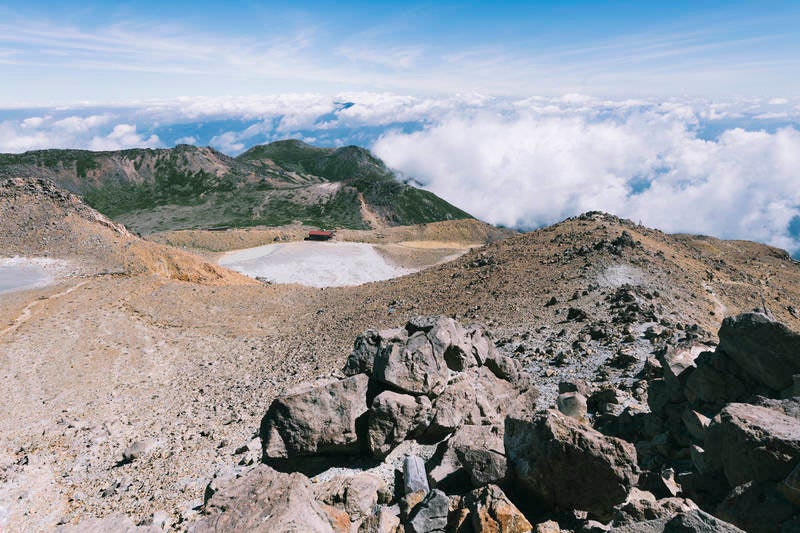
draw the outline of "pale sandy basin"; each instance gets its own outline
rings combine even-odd
[[[273,283],[295,283],[308,286],[319,287],[351,286],[393,278],[412,273],[415,269],[399,267],[389,261],[370,244],[345,242],[323,242],[303,241],[268,245],[225,253],[219,260],[220,265],[252,277],[263,278]]]
[[[56,281],[57,277],[63,275],[67,266],[65,262],[53,259],[17,257],[6,258],[0,257],[0,294],[13,291],[31,289],[46,286]]]

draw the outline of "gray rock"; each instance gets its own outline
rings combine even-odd
[[[357,336],[355,341],[353,350],[349,356],[342,371],[345,375],[350,376],[362,373],[371,375],[373,370],[374,360],[381,346],[394,342],[404,343],[408,336],[405,330],[401,328],[377,331],[373,330],[368,330]]]
[[[190,531],[197,533],[224,531],[283,532],[299,532],[332,533],[334,528],[330,518],[321,505],[315,500],[310,480],[301,474],[286,474],[278,472],[266,465],[260,464],[241,477],[225,480],[204,507],[205,517],[194,524]]]
[[[372,516],[379,502],[390,500],[390,495],[386,483],[376,475],[366,472],[361,472],[352,476],[338,476],[326,481],[313,485],[313,491],[317,500],[346,512],[352,521],[362,520]]]
[[[696,504],[688,499],[672,497],[657,499],[652,493],[633,488],[625,501],[614,509],[614,522],[615,526],[660,519],[669,519],[680,513],[690,511],[698,508]]]
[[[157,447],[158,443],[151,439],[147,439],[143,440],[135,441],[122,452],[122,462],[131,462],[144,456]]]
[[[505,533],[526,533],[532,531],[532,526],[522,513],[508,498],[500,487],[491,484],[471,491],[463,498],[463,505],[469,512],[469,517],[474,533],[500,532]]]
[[[576,380],[564,381],[559,382],[558,386],[558,390],[559,394],[564,393],[571,392],[575,392],[579,393],[585,397],[591,396],[592,391],[591,387],[583,380],[575,379]]]
[[[522,366],[520,362],[508,356],[496,352],[485,359],[485,366],[493,372],[499,378],[514,383],[518,381],[522,372]]]
[[[717,517],[733,524],[750,533],[768,533],[781,530],[781,523],[790,520],[797,510],[775,487],[774,483],[765,483],[759,484],[750,482],[733,489],[729,495],[717,506],[715,513]]]
[[[577,392],[566,392],[558,395],[557,400],[557,407],[560,412],[578,421],[585,421],[587,413],[587,400],[584,396]]]
[[[429,487],[424,460],[418,456],[407,456],[404,461],[403,468],[404,494],[409,494],[420,491],[426,493],[430,490]]]
[[[710,407],[715,410],[730,402],[738,401],[748,396],[748,387],[738,374],[738,366],[719,353],[714,353],[689,376],[682,391],[691,404],[696,407]]]
[[[724,320],[719,331],[719,349],[733,359],[749,375],[760,383],[776,391],[785,389],[793,385],[792,375],[800,373],[800,333],[791,330],[785,325],[759,313],[745,313],[734,317],[729,317]]]
[[[692,438],[700,442],[704,442],[711,420],[699,412],[688,409],[682,413],[682,420],[687,431]]]
[[[436,357],[443,357],[450,369],[457,371],[462,371],[467,368],[479,365],[478,361],[472,352],[472,342],[466,330],[455,320],[445,317],[439,317],[431,329],[426,334],[432,345]]]
[[[449,375],[449,370],[442,354],[438,354],[424,332],[418,331],[411,335],[405,343],[397,342],[390,343],[380,348],[374,362],[373,377],[378,381],[404,392],[417,395],[427,395],[431,397],[436,397],[445,389]]]
[[[483,325],[477,324],[473,324],[467,328],[467,336],[469,337],[471,353],[479,365],[484,365],[486,360],[494,356],[496,350],[490,334]]]
[[[371,330],[367,330],[356,337],[353,350],[348,357],[342,370],[345,375],[350,376],[363,373],[371,376],[375,357],[377,354],[380,343],[380,338],[377,331]]]
[[[431,401],[425,396],[413,396],[385,390],[374,399],[369,411],[367,433],[367,443],[370,453],[377,458],[383,458],[397,445],[409,438],[413,438],[426,429],[429,423],[431,414]]]
[[[725,522],[699,509],[684,513],[680,513],[668,521],[663,528],[664,533],[745,533],[735,526]]]
[[[707,346],[700,344],[695,345],[678,347],[668,351],[659,358],[663,369],[663,376],[666,381],[675,383],[680,386],[684,384],[686,380],[696,366],[695,361],[702,352],[708,350]]]
[[[538,393],[535,389],[522,389],[516,385],[497,377],[485,367],[465,371],[454,377],[444,392],[434,401],[431,421],[425,438],[433,442],[438,442],[462,425],[493,425],[502,423],[506,415],[512,413],[520,417],[535,410]]]
[[[706,462],[712,470],[722,469],[731,486],[737,486],[752,480],[757,482],[768,481],[782,481],[800,461],[800,421],[773,409],[748,404],[734,403],[727,406],[713,419],[708,429],[704,447]]]
[[[800,464],[797,465],[787,477],[781,485],[779,485],[781,491],[785,498],[795,505],[800,506]]]
[[[466,425],[460,427],[448,440],[441,443],[435,455],[428,463],[429,477],[433,486],[448,492],[462,493],[471,488],[476,488],[489,484],[505,485],[508,477],[508,472],[501,426],[480,426]]]
[[[375,509],[374,513],[364,520],[358,530],[358,533],[398,533],[401,523],[399,516],[388,507],[381,506]]]
[[[321,454],[353,454],[359,452],[358,429],[359,420],[367,411],[366,397],[369,378],[364,373],[341,380],[328,380],[302,385],[275,399],[262,420],[260,434],[265,458],[288,458]]]
[[[450,501],[447,495],[440,490],[434,489],[425,498],[419,505],[415,507],[406,524],[406,531],[409,533],[443,533],[447,530]]]
[[[620,439],[606,436],[554,410],[549,410],[535,416],[531,422],[510,417],[506,420],[505,433],[505,447],[509,465],[520,487],[556,508],[568,510],[577,509],[591,512],[599,516],[607,516],[614,506],[624,501],[630,489],[637,482],[636,452],[634,446]]]

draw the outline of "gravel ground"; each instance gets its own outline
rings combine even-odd
[[[542,407],[551,402],[558,379],[593,379],[603,371],[627,389],[633,385],[637,368],[651,348],[644,331],[665,322],[677,337],[696,330],[712,340],[724,309],[730,314],[766,305],[781,320],[800,330],[800,322],[789,310],[800,308],[800,267],[777,250],[761,245],[689,236],[671,236],[607,216],[593,214],[473,250],[451,262],[399,278],[357,286],[319,289],[299,286],[236,285],[234,276],[218,280],[219,287],[181,281],[147,271],[108,273],[104,266],[45,288],[0,294],[0,329],[0,505],[0,517],[7,531],[51,530],[55,525],[123,512],[142,523],[158,510],[167,513],[172,528],[183,530],[197,513],[207,482],[215,475],[249,459],[240,449],[252,441],[270,401],[286,387],[330,374],[342,366],[356,334],[368,327],[396,327],[417,314],[446,314],[466,323],[483,322],[494,332],[496,344],[532,370],[543,393]],[[600,326],[615,344],[629,335],[628,349],[638,362],[625,370],[608,369],[604,363],[615,354],[589,331]],[[633,304],[642,310],[627,329],[619,314]],[[585,311],[585,318],[569,319],[571,307]],[[165,261],[154,247],[151,264]],[[632,238],[616,246],[624,231]],[[394,466],[381,467],[387,476]]]

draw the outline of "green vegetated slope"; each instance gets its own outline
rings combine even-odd
[[[22,175],[44,177],[83,197],[92,207],[142,233],[167,230],[221,226],[243,227],[259,225],[273,226],[300,223],[321,227],[363,229],[371,227],[362,215],[362,202],[386,226],[405,225],[452,219],[471,218],[468,214],[431,193],[400,182],[382,161],[363,148],[352,146],[336,149],[315,147],[297,140],[288,140],[254,147],[234,159],[210,148],[180,145],[172,149],[138,149],[110,152],[94,152],[78,150],[48,150],[0,155],[0,176]]]

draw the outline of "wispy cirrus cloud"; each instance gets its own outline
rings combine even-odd
[[[153,20],[139,16],[113,23],[65,24],[52,20],[19,18],[0,23],[0,64],[6,65],[0,96],[0,105],[63,103],[85,100],[97,102],[204,94],[208,95],[299,92],[388,91],[410,94],[439,94],[473,92],[510,96],[575,92],[621,96],[684,94],[720,95],[747,94],[768,95],[778,86],[786,93],[800,92],[800,44],[788,18],[777,13],[760,19],[731,19],[673,22],[586,36],[558,35],[557,31],[505,34],[494,31],[470,31],[471,39],[458,39],[445,23],[416,31],[411,15],[353,30],[339,21],[340,27],[309,17],[296,24],[271,26],[260,32],[193,26],[177,20]],[[409,11],[425,20],[425,10],[418,6]],[[55,81],[59,91],[53,91],[48,84]]]

